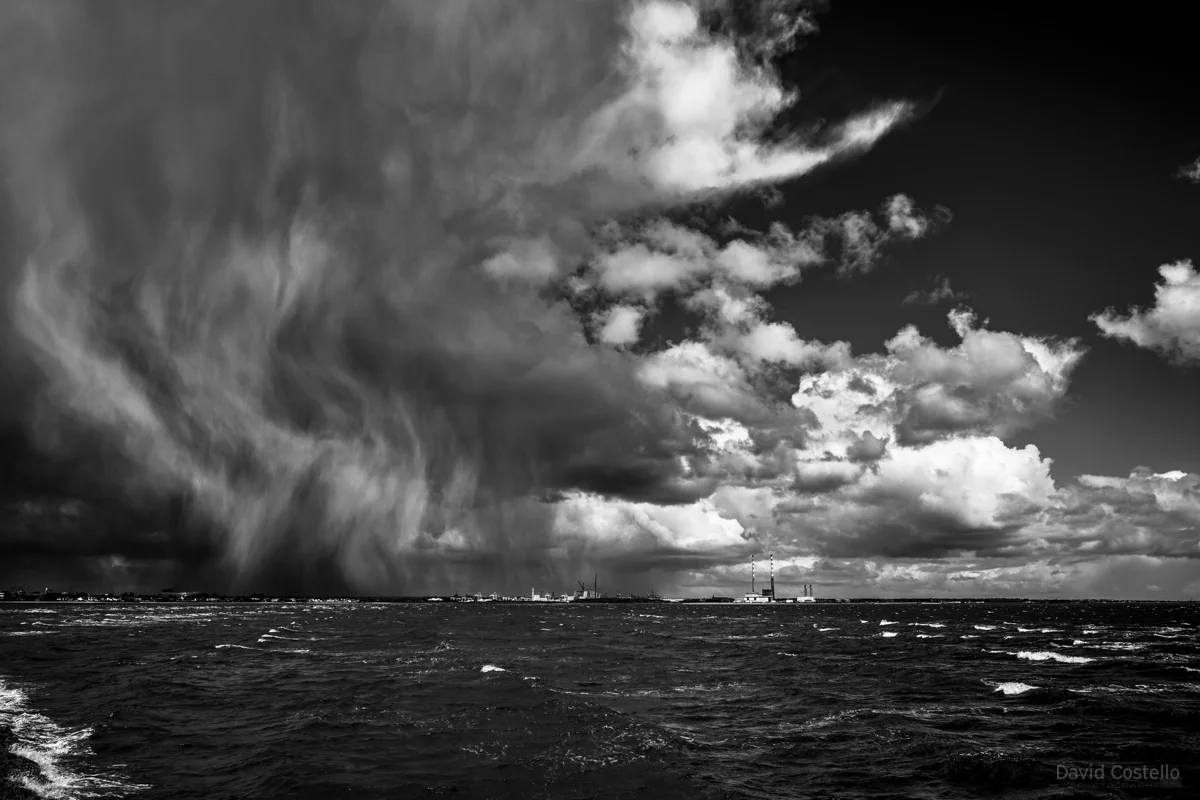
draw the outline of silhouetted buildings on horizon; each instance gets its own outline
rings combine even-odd
[[[326,604],[387,603],[531,603],[666,603],[685,604],[708,603],[740,603],[735,597],[715,596],[704,598],[664,598],[653,592],[646,596],[623,594],[602,596],[586,591],[573,594],[543,595],[532,592],[530,596],[471,595],[415,596],[358,596],[352,597],[251,594],[247,595],[227,595],[198,591],[163,590],[156,593],[99,593],[74,591],[9,589],[0,591],[0,602],[47,603],[52,602],[132,604],[146,603],[163,604],[208,603],[303,603]],[[981,603],[1180,603],[1199,602],[1192,600],[1132,600],[1060,598],[1014,598],[992,597],[958,598],[892,598],[870,597],[844,598],[816,598],[809,596],[806,601],[798,599],[790,603],[783,600],[767,603],[773,605],[874,603],[945,604]]]

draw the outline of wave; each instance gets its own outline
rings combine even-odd
[[[896,637],[898,634],[895,632],[888,632],[884,631],[886,632],[881,632],[880,636],[887,638]]]
[[[834,627],[825,627],[823,628],[819,628],[818,631],[821,632],[825,632],[829,631],[840,630],[840,628]]]
[[[924,639],[931,638],[942,638],[944,634],[925,634],[921,633],[916,635],[916,638],[920,638]]]
[[[1099,649],[1121,651],[1134,651],[1143,649],[1147,646],[1142,644],[1123,642],[1104,642],[1093,644],[1086,644],[1091,649]]]
[[[487,664],[482,667],[480,671],[483,673],[496,672],[503,672],[508,671],[503,668],[491,664]]]
[[[994,630],[998,627],[994,625],[987,625],[977,624],[973,626],[975,630],[988,631]]]
[[[1048,651],[1021,651],[1015,654],[1020,659],[1038,661],[1045,661],[1050,660],[1063,663],[1069,663],[1082,664],[1094,662],[1096,659],[1079,656],[1070,656]]]
[[[896,625],[899,622],[884,620],[880,620],[879,623],[880,626]]]
[[[921,622],[913,622],[908,624],[911,626],[918,626],[934,628],[942,628],[946,627],[944,624],[935,622],[931,623]]]
[[[25,692],[0,680],[0,729],[9,731],[15,740],[8,751],[37,769],[17,770],[8,776],[9,780],[41,798],[122,797],[130,793],[152,788],[148,785],[134,783],[121,774],[84,771],[80,764],[95,756],[88,743],[93,731],[91,727],[66,727],[39,713],[31,705]]]
[[[992,683],[985,681],[986,684],[993,687],[995,693],[1001,693],[1007,696],[1013,696],[1022,694],[1029,691],[1037,690],[1039,687],[1020,682],[1014,682]]]

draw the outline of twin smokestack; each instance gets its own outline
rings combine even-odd
[[[776,596],[775,594],[774,571],[774,559],[772,553],[769,557],[770,571],[770,585],[769,596],[774,600]],[[755,593],[756,562],[751,560],[751,594]],[[803,584],[803,597],[813,597],[812,584]]]

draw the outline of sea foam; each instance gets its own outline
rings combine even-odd
[[[36,765],[38,773],[13,775],[9,779],[41,798],[63,798],[120,796],[152,787],[130,782],[119,775],[83,772],[80,764],[94,755],[88,743],[93,732],[91,727],[67,728],[32,708],[26,694],[20,689],[7,685],[0,679],[0,728],[10,730],[15,740],[10,747],[10,753]]]
[[[1027,660],[1038,661],[1044,661],[1051,660],[1063,663],[1072,663],[1079,664],[1090,663],[1096,659],[1077,656],[1069,656],[1047,651],[1021,651],[1016,654],[1018,658]]]
[[[1005,682],[997,684],[988,684],[994,686],[994,693],[1001,693],[1007,696],[1017,695],[1039,688],[1035,686],[1020,682]]]

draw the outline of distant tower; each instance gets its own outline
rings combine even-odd
[[[751,575],[752,581],[751,594],[755,593],[755,563],[752,559],[751,566]]]
[[[770,580],[771,598],[773,602],[775,599],[774,570],[773,553],[770,556]]]

